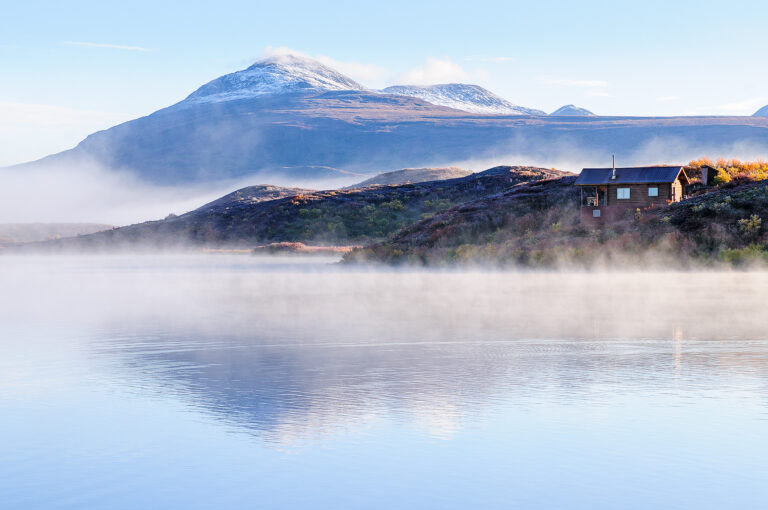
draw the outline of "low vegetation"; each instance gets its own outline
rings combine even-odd
[[[759,181],[768,179],[768,161],[759,160],[755,161],[741,161],[737,159],[725,159],[721,158],[714,161],[708,158],[702,158],[689,162],[686,168],[687,174],[695,179],[700,179],[702,167],[707,166],[717,169],[714,183],[717,185],[723,185],[734,181],[742,183]]]
[[[461,178],[417,183],[322,191],[253,187],[240,190],[189,213],[160,220],[115,229],[90,236],[48,243],[45,247],[108,248],[144,245],[150,247],[196,246],[243,247],[279,242],[300,242],[317,245],[338,245],[367,244],[385,239],[401,229],[422,220],[428,219],[450,208],[478,198],[498,194],[520,183],[540,180],[568,174],[556,170],[528,167],[505,167],[497,167]],[[263,200],[265,193],[269,193],[270,200]]]
[[[367,261],[432,265],[477,264],[505,267],[574,267],[617,266],[712,267],[725,264],[739,268],[768,262],[768,163],[704,158],[688,163],[687,172],[693,181],[687,200],[666,207],[628,211],[623,219],[600,228],[588,228],[579,222],[579,190],[574,186],[575,176],[555,170],[527,167],[498,167],[464,177],[446,180],[323,191],[257,186],[241,189],[190,213],[69,239],[49,241],[36,245],[51,248],[196,247],[253,249],[261,253],[309,251],[314,246],[364,246],[345,254],[346,262]],[[719,169],[714,187],[697,183],[704,164]]]
[[[768,261],[768,236],[763,219],[768,217],[768,181],[742,182],[737,185],[729,185],[664,208],[628,211],[624,219],[600,229],[587,228],[579,222],[579,197],[571,176],[557,179],[519,185],[498,196],[483,198],[451,209],[431,219],[420,222],[405,229],[392,239],[371,245],[348,255],[345,260],[437,265],[454,264],[476,264],[497,266],[586,268],[604,265],[642,268],[650,265],[668,267],[712,267],[721,264],[743,267]]]

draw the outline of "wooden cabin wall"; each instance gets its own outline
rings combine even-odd
[[[684,192],[684,187],[679,177],[671,186],[674,191],[673,195],[674,197],[674,201],[678,201],[682,200]]]
[[[666,205],[671,198],[672,185],[668,183],[666,184],[651,185],[647,184],[629,184],[625,185],[615,184],[611,184],[607,185],[608,193],[607,205],[614,206],[624,206],[638,208],[648,207],[654,205]],[[617,188],[630,188],[630,199],[617,199]],[[648,187],[658,187],[658,197],[648,197]],[[678,197],[682,196],[680,191]]]

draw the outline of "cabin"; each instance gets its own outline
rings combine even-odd
[[[689,180],[682,166],[658,166],[654,167],[612,168],[584,168],[574,184],[580,188],[581,196],[581,206],[580,211],[582,223],[596,225],[617,220],[625,216],[628,211],[666,205],[683,200],[685,188],[689,184]]]

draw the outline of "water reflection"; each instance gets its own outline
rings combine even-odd
[[[681,340],[576,342],[518,340],[489,342],[389,344],[356,346],[318,343],[298,346],[261,345],[217,338],[184,349],[184,339],[155,338],[157,345],[137,348],[126,342],[109,353],[133,371],[128,377],[142,376],[151,380],[156,392],[172,392],[191,405],[278,442],[331,433],[338,429],[389,415],[423,426],[436,437],[448,437],[468,420],[476,419],[500,401],[525,406],[546,402],[608,404],[618,392],[686,393],[688,399],[744,382],[744,378],[757,377],[764,394],[768,380],[768,345],[740,343],[715,349],[708,341],[683,345]]]
[[[3,259],[0,268],[0,411],[4,417],[0,447],[0,493],[9,507],[242,508],[257,502],[268,508],[684,508],[758,507],[768,497],[765,431],[768,406],[768,318],[764,314],[767,274],[534,274],[350,270],[320,263],[296,264],[239,257]]]
[[[391,417],[429,432],[433,437],[449,438],[468,424],[475,424],[499,405],[531,406],[549,402],[609,405],[618,394],[650,392],[692,398],[749,382],[765,394],[768,366],[765,320],[757,311],[764,274],[610,274],[596,275],[391,272],[346,272],[324,266],[320,268],[203,274],[190,283],[185,272],[121,287],[122,294],[109,300],[122,313],[99,315],[98,332],[89,343],[95,357],[113,373],[121,373],[126,386],[173,395],[187,404],[277,444],[302,441]],[[719,311],[739,313],[737,322],[712,313],[715,302]]]
[[[320,263],[299,264],[278,259],[163,257],[133,260],[83,259],[53,260],[33,297],[36,307],[25,306],[23,292],[4,308],[9,317],[45,308],[49,320],[90,324],[90,347],[100,364],[123,375],[126,388],[153,388],[272,440],[309,437],[387,416],[396,416],[446,437],[502,400],[524,403],[551,401],[607,401],[619,391],[691,392],[724,387],[742,377],[755,377],[763,385],[766,377],[766,320],[763,309],[768,274],[673,273],[537,274],[349,270]]]

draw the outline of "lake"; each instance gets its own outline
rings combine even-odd
[[[530,273],[344,267],[322,258],[267,258],[220,255],[0,256],[0,508],[45,508],[496,509],[759,508],[768,501],[768,273],[676,273],[672,272]]]

